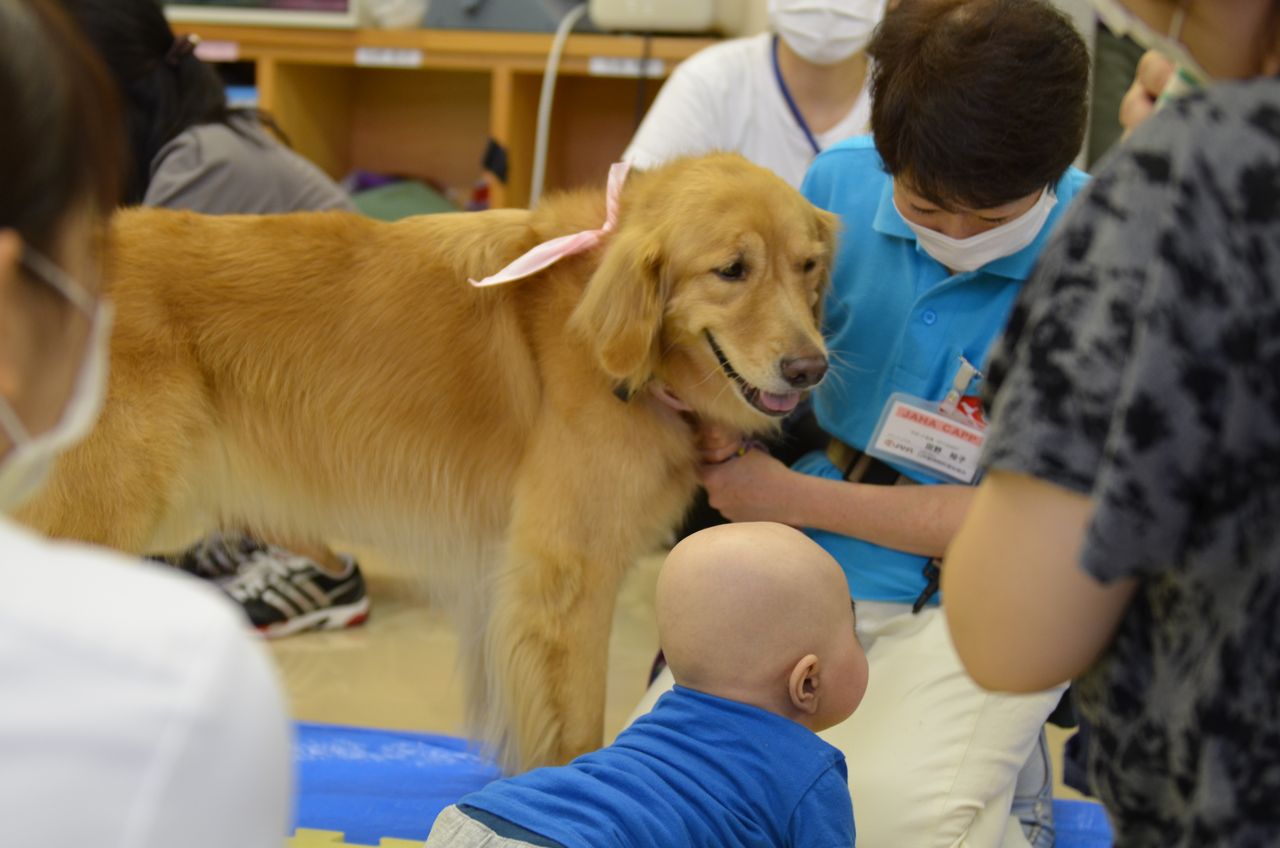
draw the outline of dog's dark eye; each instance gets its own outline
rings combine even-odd
[[[746,277],[747,269],[745,263],[739,260],[718,269],[714,272],[722,279],[726,281],[741,281]]]
[[[803,266],[803,270],[806,274],[812,271],[817,267],[817,260],[812,258],[806,260]]]

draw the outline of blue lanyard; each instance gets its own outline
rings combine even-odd
[[[772,63],[776,80],[783,97],[799,127],[802,131],[816,156],[822,152],[820,146],[794,100],[784,79],[780,67],[778,57],[778,45],[779,37],[775,33],[772,43]]]

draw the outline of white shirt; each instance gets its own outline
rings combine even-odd
[[[720,151],[738,152],[755,163],[772,170],[796,188],[816,155],[784,97],[775,74],[772,56],[772,34],[767,33],[752,37],[727,41],[704,49],[678,66],[662,89],[622,158],[640,168],[649,168],[677,157]],[[822,150],[843,139],[868,132],[871,100],[866,86],[850,111],[833,129],[815,136]]]
[[[128,560],[101,549],[45,541],[0,518],[0,779],[0,846],[136,848],[280,848],[289,821],[291,779],[290,733],[280,688],[263,647],[248,630],[241,614],[212,588],[171,569]]]

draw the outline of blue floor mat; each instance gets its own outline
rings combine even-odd
[[[424,840],[440,810],[499,776],[499,769],[464,740],[446,736],[306,723],[296,724],[297,804],[294,827],[344,832],[348,843],[377,845],[382,837]]]
[[[1109,848],[1112,844],[1112,832],[1103,807],[1097,803],[1085,801],[1054,800],[1055,825],[1057,834],[1056,848]]]
[[[499,776],[499,769],[464,740],[446,736],[307,723],[296,724],[297,805],[295,827],[343,832],[349,844],[376,845],[385,837],[424,841],[439,810]],[[1106,848],[1111,845],[1110,828],[1102,808],[1091,802],[1055,801],[1057,848]]]

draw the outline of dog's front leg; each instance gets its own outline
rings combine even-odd
[[[561,763],[601,746],[609,639],[616,597],[624,570],[630,560],[606,541],[594,550],[583,544],[577,525],[588,516],[569,516],[547,504],[518,504],[507,557],[499,573],[487,636],[487,663],[491,677],[487,710],[491,725],[489,738],[498,742],[500,759],[508,772]]]
[[[505,555],[492,579],[486,641],[489,703],[482,705],[485,740],[496,743],[505,769],[516,770],[563,762],[601,746],[609,639],[616,598],[622,578],[640,552],[653,519],[640,518],[654,508],[655,482],[663,479],[663,464],[651,455],[619,449],[618,439],[630,422],[610,420],[610,407],[598,415],[540,421],[517,475]]]

